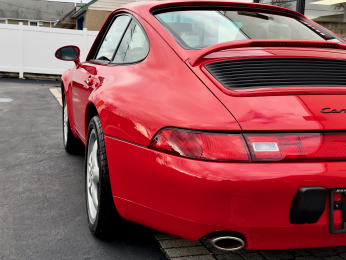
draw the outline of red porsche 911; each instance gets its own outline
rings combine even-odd
[[[96,39],[85,62],[80,63],[78,46],[66,46],[56,51],[56,58],[74,61],[75,66],[63,74],[61,85],[63,101],[63,138],[65,149],[69,152],[73,151],[80,140],[86,147],[85,181],[87,214],[90,230],[95,236],[105,236],[124,219],[193,241],[206,236],[218,248],[225,250],[323,247],[346,245],[346,45],[343,39],[297,12],[283,8],[261,4],[221,1],[169,1],[138,1],[124,6],[111,14]]]

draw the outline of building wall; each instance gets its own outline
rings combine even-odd
[[[22,20],[16,20],[8,19],[7,22],[7,24],[13,24],[18,25],[21,21],[23,24],[24,25],[28,25],[28,21]]]
[[[100,10],[113,11],[126,4],[137,1],[135,0],[99,0],[94,3],[93,3],[89,6],[88,10]]]
[[[24,23],[22,24],[24,25],[28,25],[29,21],[27,20],[8,19],[7,20],[7,24],[19,25],[20,22]],[[37,22],[39,26],[37,27],[45,27],[49,28],[50,27],[54,27],[54,22],[51,22],[47,21],[49,22],[38,21],[34,21],[32,22]],[[41,26],[40,24],[41,22]]]
[[[102,27],[104,23],[108,17],[111,13],[111,11],[92,10],[87,10],[85,16],[85,27],[90,31],[99,31]]]
[[[7,19],[24,20],[47,21],[56,21],[61,19],[73,9],[75,5],[75,3],[48,1],[26,0],[1,0],[0,5],[0,17]]]
[[[39,26],[42,27],[51,27],[51,23],[49,22],[43,22],[43,25]]]

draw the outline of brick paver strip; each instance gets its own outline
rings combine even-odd
[[[303,257],[298,257],[294,259],[297,260],[317,260],[324,259],[319,257],[313,256],[301,256]]]
[[[200,255],[198,256],[194,256],[184,257],[172,258],[172,260],[215,260],[215,258],[213,256],[209,255]]]
[[[293,259],[294,257],[295,256],[291,254],[285,250],[266,250],[264,251],[260,251],[263,256],[267,259],[269,260],[282,259]]]
[[[240,255],[246,260],[265,260],[265,258],[260,254],[256,251],[255,251],[252,253]]]
[[[329,257],[324,257],[325,260],[343,260],[343,258],[339,256],[333,256]]]
[[[241,255],[229,253],[228,254],[218,255],[215,257],[215,259],[220,260],[243,260],[243,257],[239,256]]]
[[[164,251],[170,258],[186,256],[203,255],[209,255],[209,251],[203,246],[196,246],[194,247],[188,247],[170,248],[164,250]]]
[[[182,239],[170,239],[168,240],[163,240],[159,241],[160,244],[162,248],[166,249],[167,248],[185,247],[199,246],[203,246],[202,245],[200,241],[197,241],[193,242]]]
[[[334,251],[335,249],[336,251],[341,253],[342,252],[346,252],[346,246],[340,246],[338,247],[333,247]]]
[[[338,254],[338,252],[332,248],[310,248],[305,250],[311,254],[309,255],[318,256],[316,257],[321,257],[334,256]]]

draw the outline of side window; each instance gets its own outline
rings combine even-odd
[[[115,50],[116,49],[123,34],[128,24],[131,19],[129,16],[118,16],[111,26],[104,39],[98,52],[96,56],[96,60],[104,60],[108,61],[112,60]]]
[[[114,61],[116,63],[128,63],[140,61],[146,57],[149,51],[149,43],[146,37],[146,35],[142,28],[133,20],[132,20],[120,44],[115,56]]]

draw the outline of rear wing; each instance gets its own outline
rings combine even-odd
[[[189,59],[190,66],[195,66],[201,59],[209,54],[223,50],[229,49],[249,47],[287,47],[310,48],[326,48],[346,50],[346,44],[342,44],[333,42],[319,41],[290,40],[274,40],[245,40],[233,41],[225,42],[209,46],[199,51]]]

